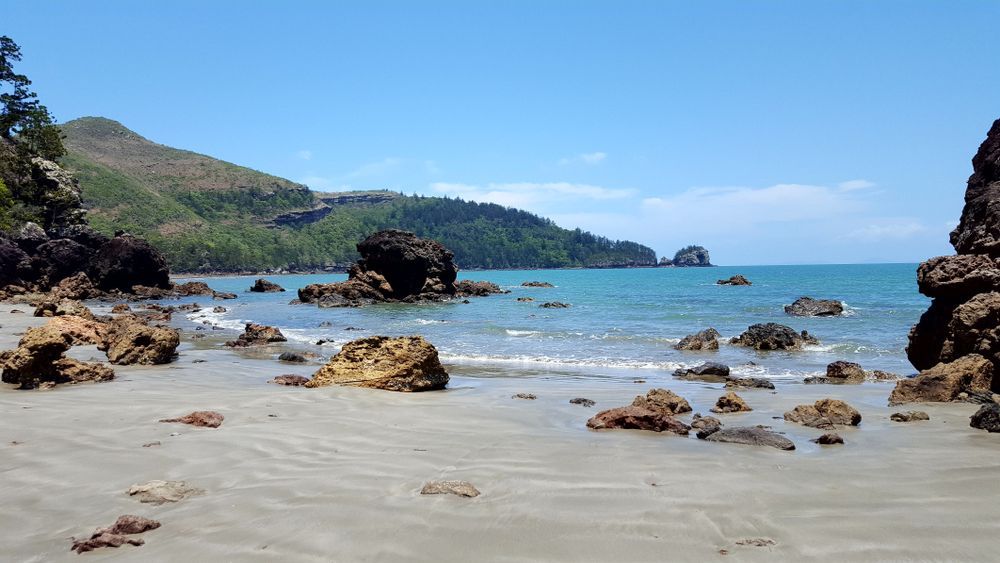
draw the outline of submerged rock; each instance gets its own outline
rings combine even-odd
[[[557,308],[561,309],[564,308],[568,308],[571,306],[570,304],[556,301],[557,302],[546,302],[538,306],[547,309]]]
[[[798,405],[791,411],[784,413],[784,420],[822,429],[831,429],[836,425],[850,425],[857,426],[862,420],[862,414],[842,400],[825,398],[818,401],[812,405]]]
[[[970,417],[970,426],[974,428],[986,430],[991,433],[996,433],[1000,432],[1000,405],[995,403],[984,405],[975,413]]]
[[[719,285],[744,286],[751,286],[752,282],[748,280],[748,279],[741,275],[737,274],[727,279],[721,279],[717,280],[716,284]]]
[[[671,415],[679,414],[693,411],[687,400],[671,391],[666,389],[657,388],[651,390],[644,396],[637,396],[632,403],[633,406],[640,407],[652,410],[659,410]]]
[[[166,419],[162,419],[158,422],[165,423],[179,423],[188,424],[194,426],[212,428],[218,428],[224,420],[224,416],[220,413],[213,411],[195,411],[182,417]]]
[[[801,297],[790,305],[786,305],[784,308],[785,313],[792,316],[815,317],[821,317],[838,316],[843,314],[844,310],[842,302],[834,300],[818,300],[808,297]]]
[[[706,436],[702,439],[713,442],[744,444],[758,446],[768,446],[783,450],[795,450],[795,445],[791,440],[779,434],[760,427],[734,427],[721,429]]]
[[[520,284],[524,287],[549,288],[555,287],[554,285],[548,282],[540,281],[527,281]]]
[[[746,388],[775,389],[774,383],[765,378],[749,377],[742,377],[738,378],[733,378],[726,381],[725,386],[727,388]]]
[[[595,405],[595,401],[585,398],[574,398],[569,400],[569,403],[572,404],[579,405],[585,407],[591,407]]]
[[[178,502],[189,497],[203,494],[205,490],[189,486],[185,481],[174,481],[154,480],[146,483],[133,485],[128,489],[127,494],[142,503],[158,505]]]
[[[797,333],[789,327],[775,323],[752,324],[747,330],[738,337],[731,339],[732,344],[750,347],[759,350],[797,350],[808,344],[819,344],[818,340],[804,331]]]
[[[716,404],[710,410],[715,413],[722,414],[726,413],[749,412],[753,410],[744,400],[735,393],[731,391],[719,398]]]
[[[313,387],[332,385],[346,385],[409,392],[444,389],[450,378],[439,360],[437,350],[420,336],[394,338],[383,336],[373,336],[349,342],[317,372],[306,386]]]
[[[519,297],[515,299],[518,302],[533,302],[535,298],[529,297]]]
[[[112,526],[98,529],[88,539],[78,540],[73,537],[73,544],[70,551],[76,551],[78,554],[105,547],[112,547],[116,548],[126,544],[137,546],[145,545],[141,538],[130,538],[126,536],[142,533],[159,528],[161,524],[154,520],[139,516],[131,515],[121,515]]]
[[[278,292],[283,292],[286,290],[279,285],[263,278],[258,278],[249,289],[250,292],[259,292],[263,293]]]
[[[719,350],[719,345],[718,339],[720,335],[716,329],[709,328],[693,334],[685,336],[674,348],[678,350],[697,351]]]
[[[826,433],[811,441],[818,444],[823,445],[840,445],[844,444],[843,438],[839,435],[835,433]]]
[[[309,378],[298,375],[287,374],[277,376],[270,381],[271,383],[289,386],[303,386],[309,382]]]
[[[709,382],[714,383],[724,383],[730,379],[730,368],[723,364],[715,362],[706,362],[693,368],[682,368],[677,370],[673,373],[673,377],[683,379]]]
[[[287,340],[278,328],[252,323],[246,323],[244,332],[234,341],[227,341],[226,345],[232,347],[246,347],[250,346],[281,342],[286,342]]]
[[[480,281],[462,280],[455,283],[455,297],[468,297],[472,296],[481,297],[496,294],[510,294],[510,290],[504,289],[494,283],[486,281]]]
[[[890,421],[898,422],[926,421],[930,419],[928,413],[921,411],[907,411],[905,412],[897,412],[890,415]]]
[[[671,416],[665,409],[652,409],[631,405],[602,411],[587,421],[587,426],[593,430],[616,429],[634,429],[661,432],[665,431],[681,435],[687,435],[690,429],[687,425]]]
[[[959,394],[968,391],[990,391],[990,383],[993,378],[994,367],[991,361],[977,354],[971,354],[949,363],[942,363],[921,372],[915,377],[898,381],[889,398],[889,405],[913,402],[946,402],[960,400]]]
[[[696,430],[696,435],[699,439],[703,439],[721,429],[723,425],[721,421],[714,417],[710,416],[703,416],[699,413],[694,415],[691,425],[691,428]]]
[[[538,399],[536,395],[529,393],[519,393],[512,395],[512,399],[534,400]]]
[[[472,498],[479,496],[481,493],[476,487],[467,481],[449,480],[444,481],[429,481],[421,488],[420,495],[450,494],[463,497]]]
[[[283,362],[294,363],[305,363],[308,361],[306,357],[301,354],[293,352],[283,352],[278,356],[278,360]]]

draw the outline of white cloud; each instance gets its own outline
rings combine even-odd
[[[303,149],[296,153],[296,157],[302,160],[311,160],[313,156],[313,151]]]
[[[539,205],[555,202],[569,202],[580,199],[605,201],[625,199],[635,195],[636,191],[631,189],[615,189],[592,185],[561,182],[539,183],[522,182],[518,183],[491,183],[484,186],[456,183],[432,183],[429,188],[437,193],[456,196],[469,200],[495,203],[507,206],[524,208],[535,210]]]
[[[596,165],[601,163],[607,158],[607,154],[603,152],[593,152],[591,153],[585,153],[570,157],[563,158],[558,161],[559,165],[564,166],[577,163],[582,163],[588,165]]]
[[[856,179],[839,183],[837,187],[841,191],[853,191],[866,189],[874,187],[878,185],[873,182],[862,179]]]

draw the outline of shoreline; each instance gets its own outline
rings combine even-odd
[[[710,443],[693,438],[637,431],[590,431],[584,422],[600,410],[626,404],[652,387],[666,387],[685,397],[703,414],[722,392],[721,385],[683,381],[642,371],[643,385],[623,379],[491,376],[475,366],[447,365],[453,380],[446,391],[410,394],[347,387],[289,388],[265,383],[279,373],[311,375],[319,366],[284,364],[223,349],[199,347],[183,336],[178,359],[162,366],[115,366],[117,380],[96,384],[64,385],[48,391],[0,390],[0,408],[9,415],[0,433],[2,493],[9,512],[20,515],[5,525],[7,556],[20,561],[75,561],[67,538],[86,534],[125,513],[157,518],[164,527],[143,535],[147,545],[95,552],[96,558],[287,560],[471,560],[486,552],[513,560],[590,561],[611,559],[637,561],[725,559],[720,549],[741,560],[972,560],[992,557],[992,494],[1000,461],[997,437],[968,427],[972,404],[885,405],[891,384],[807,385],[778,383],[777,391],[739,390],[754,412],[718,416],[727,426],[767,424],[796,442],[796,452]],[[772,419],[795,406],[827,396],[844,399],[864,414],[861,427],[838,430],[848,444],[824,448],[807,441],[824,432]],[[123,491],[151,479],[183,480],[207,493],[160,507],[135,503]],[[475,499],[417,494],[424,482],[436,479],[469,480],[484,493]],[[0,313],[0,349],[10,349],[22,329],[47,320],[9,313],[6,303]],[[217,410],[227,417],[220,429],[207,429],[155,422],[195,410]],[[929,422],[901,424],[888,421],[889,413],[913,408],[929,412]],[[69,355],[85,359],[102,356],[92,347],[76,347]],[[593,409],[567,403],[576,396],[598,401]],[[761,548],[736,542],[763,537],[775,543]],[[521,392],[537,394],[537,401],[510,398]]]

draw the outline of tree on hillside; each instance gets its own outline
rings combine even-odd
[[[65,154],[61,135],[46,107],[38,101],[36,93],[30,90],[31,81],[24,75],[15,72],[14,63],[23,60],[19,46],[9,36],[0,36],[0,137],[17,142],[25,150],[48,159],[55,159]]]

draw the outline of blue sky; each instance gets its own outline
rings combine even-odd
[[[951,252],[946,235],[959,216],[971,158],[1000,109],[1000,65],[996,64],[996,24],[1000,19],[1000,1],[922,1],[476,2],[70,2],[2,0],[3,32],[20,44],[25,58],[19,67],[59,121],[92,114],[113,118],[156,142],[201,152],[327,190],[380,188],[503,203],[546,215],[561,225],[644,242],[663,256],[688,243],[704,244],[719,264],[828,263],[917,260]]]

